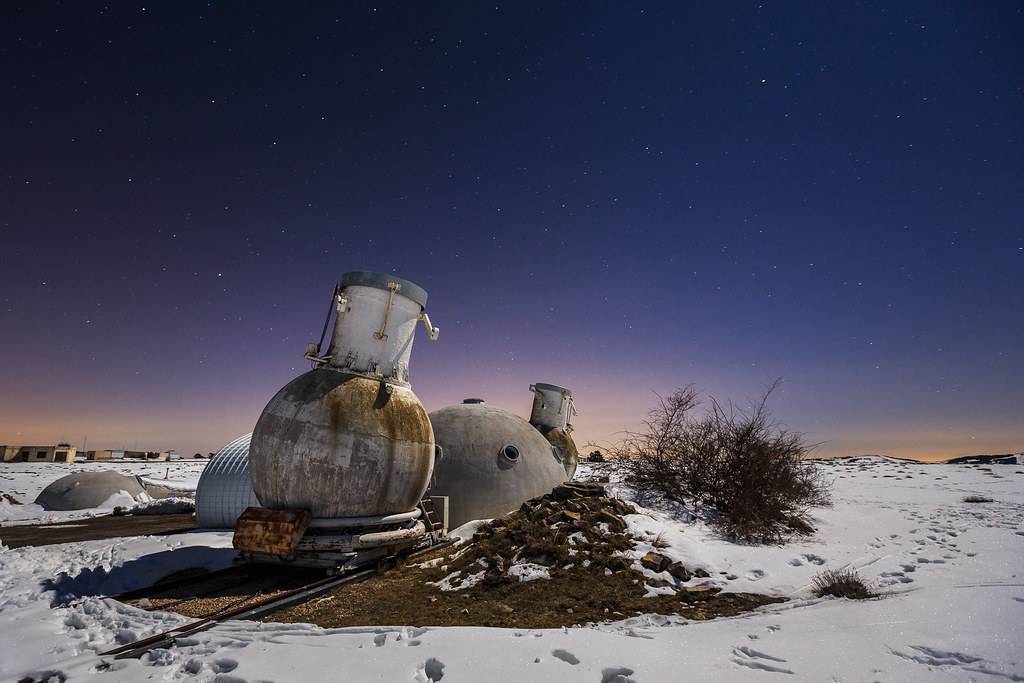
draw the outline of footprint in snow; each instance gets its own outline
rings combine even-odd
[[[238,661],[228,658],[222,658],[212,661],[211,668],[214,673],[226,673],[232,671],[238,667]]]
[[[624,667],[610,667],[602,670],[602,674],[601,683],[636,683],[635,679],[631,678],[634,670]]]
[[[186,673],[194,676],[202,670],[203,666],[202,660],[195,658],[190,659],[183,665],[182,670]]]
[[[909,653],[896,650],[890,650],[894,655],[931,667],[937,667],[958,666],[970,671],[976,671],[980,670],[985,673],[989,673],[987,663],[983,658],[965,653],[950,651],[919,645],[910,645],[910,649],[916,652]]]
[[[815,554],[803,554],[797,559],[801,559],[805,562],[816,565],[820,566],[825,564],[826,560],[822,557]],[[799,566],[798,564],[793,566]]]
[[[902,583],[912,583],[913,579],[909,577],[905,576],[903,572],[893,571],[881,573],[880,577],[884,577],[880,583],[884,585],[891,585],[897,582]]]
[[[753,669],[779,673],[794,674],[792,670],[777,665],[788,662],[787,660],[765,653],[758,651],[746,646],[734,647],[732,661],[738,665]]]

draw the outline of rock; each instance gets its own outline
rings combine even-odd
[[[509,614],[515,612],[515,609],[505,603],[497,603],[496,608],[500,611],[504,613]]]
[[[566,518],[566,513],[562,511],[557,511],[545,518],[546,525],[553,526],[562,521]]]
[[[707,585],[684,587],[679,590],[677,594],[678,599],[683,602],[698,602],[710,599],[719,593],[722,590],[718,587]]]
[[[597,517],[597,521],[606,523],[611,531],[618,533],[623,533],[626,529],[626,523],[622,518],[606,510],[601,510]]]
[[[625,560],[621,557],[616,556],[609,559],[606,564],[607,568],[614,572],[626,570],[627,564]]]
[[[639,560],[642,566],[654,572],[660,572],[664,571],[670,567],[672,563],[670,559],[658,553],[652,552],[648,552]]]
[[[611,506],[615,508],[616,513],[620,515],[635,514],[636,512],[635,508],[627,502],[616,498],[610,499]]]
[[[693,575],[699,578],[711,578],[708,572],[701,568],[693,570]]]
[[[682,582],[688,581],[692,578],[692,574],[680,563],[676,562],[669,566],[667,570],[674,578]]]
[[[555,487],[550,494],[556,500],[566,500],[571,498],[584,497],[593,497],[605,495],[605,489],[601,484],[589,482],[566,482]]]

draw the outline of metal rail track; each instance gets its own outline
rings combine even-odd
[[[201,618],[170,630],[102,652],[102,656],[110,655],[117,659],[141,657],[145,652],[160,647],[169,647],[175,644],[176,639],[204,631],[225,620],[255,618],[303,602],[317,595],[342,585],[367,579],[387,569],[387,562],[383,561],[374,567],[350,572],[336,576],[329,576],[250,604],[243,604],[254,598],[259,598],[259,592],[241,601],[220,609]],[[449,540],[400,556],[391,556],[388,560],[410,559],[452,545],[455,540]],[[119,598],[126,596],[144,597],[144,591],[149,589],[134,590],[114,597]],[[187,586],[189,579],[166,583],[159,588]],[[223,570],[199,577],[193,577],[192,582],[216,574],[224,575],[229,570]]]

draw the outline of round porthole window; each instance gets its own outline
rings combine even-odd
[[[515,462],[520,458],[520,453],[517,447],[511,444],[507,444],[501,448],[501,455],[510,462]]]

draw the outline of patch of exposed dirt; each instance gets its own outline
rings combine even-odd
[[[677,614],[694,620],[735,615],[782,599],[750,593],[719,593],[717,588],[699,583],[707,574],[690,570],[655,551],[634,558],[635,540],[627,532],[622,515],[635,512],[627,502],[609,497],[599,484],[567,483],[545,496],[526,502],[520,510],[481,527],[470,541],[456,547],[437,551],[403,567],[355,584],[346,585],[312,600],[265,617],[265,621],[314,623],[326,627],[381,625],[471,625],[529,628],[548,628],[620,619],[643,613]],[[663,594],[646,597],[654,589]]]
[[[146,597],[131,601],[137,606],[152,610],[171,611],[193,618],[200,618],[281,594],[288,590],[301,587],[324,576],[323,571],[268,565],[251,565],[243,572],[212,576],[206,579],[202,573],[195,574],[196,582],[161,590],[160,584],[181,578],[189,578],[188,570],[170,575],[153,586],[153,593]]]

